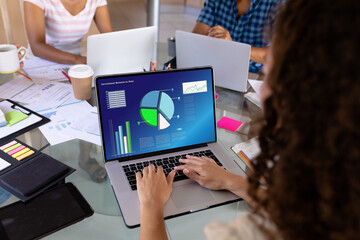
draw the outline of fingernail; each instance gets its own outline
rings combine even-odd
[[[184,174],[188,174],[189,172],[189,170],[185,169],[183,170]]]

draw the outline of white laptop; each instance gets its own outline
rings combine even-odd
[[[149,64],[151,60],[156,59],[156,45],[157,29],[156,25],[151,27],[147,27],[135,29],[114,32],[94,35],[89,36],[87,40],[87,64],[93,68],[94,72],[94,79],[97,75],[135,72],[142,71],[142,67],[149,68]]]
[[[140,211],[136,183],[135,172],[141,170],[150,164],[162,165],[167,173],[180,164],[178,160],[188,154],[200,156],[205,155],[213,158],[229,171],[240,175],[244,175],[242,170],[221,146],[217,141],[213,77],[212,67],[203,67],[190,69],[110,75],[96,77],[96,88],[102,140],[102,148],[106,168],[126,225],[130,227],[137,227],[140,223]],[[173,183],[173,191],[169,200],[165,206],[164,217],[169,218],[240,200],[237,196],[227,191],[211,191],[202,187],[197,183],[187,178],[182,172],[178,172]]]
[[[247,82],[249,69],[250,51],[251,47],[247,44],[215,38],[197,34],[180,31],[176,31],[175,37],[176,41],[176,59],[178,68],[205,66],[212,66],[214,70],[215,85],[241,92],[246,92],[247,88]]]

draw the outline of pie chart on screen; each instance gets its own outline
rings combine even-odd
[[[140,114],[143,121],[148,125],[152,127],[157,127],[159,131],[165,129],[171,126],[169,122],[173,116],[174,112],[174,103],[170,96],[164,92],[156,91],[151,91],[144,96],[141,101],[140,106]]]

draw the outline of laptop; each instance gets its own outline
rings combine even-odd
[[[244,175],[243,171],[220,145],[217,141],[213,76],[213,71],[211,67],[198,68],[110,75],[96,77],[96,87],[102,142],[103,155],[107,172],[126,225],[130,228],[140,226],[140,211],[136,183],[135,172],[141,170],[150,164],[162,165],[167,174],[175,167],[180,164],[178,160],[188,154],[199,156],[206,155],[216,160],[219,165],[236,174]],[[175,177],[172,194],[164,209],[164,217],[169,218],[201,210],[231,202],[238,201],[239,197],[227,191],[211,191],[202,187],[197,183],[187,178],[182,172],[178,172]]]
[[[215,85],[225,88],[241,92],[246,92],[249,67],[250,53],[250,45],[242,43],[220,39],[197,34],[180,31],[176,31],[175,35],[176,43],[176,55],[177,67],[180,68],[202,66],[212,66],[214,70]]]
[[[94,72],[94,79],[97,75],[121,73],[142,71],[142,67],[148,69],[149,63],[152,59],[156,59],[156,47],[157,29],[156,25],[151,27],[147,27],[121,31],[92,35],[87,38],[87,64],[93,68]]]

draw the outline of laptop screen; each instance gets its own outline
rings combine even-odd
[[[96,79],[98,102],[104,154],[106,161],[117,159],[121,161],[158,153],[164,151],[217,141],[216,140],[215,109],[214,104],[214,89],[211,67],[203,68],[129,74],[123,75],[101,76]]]

